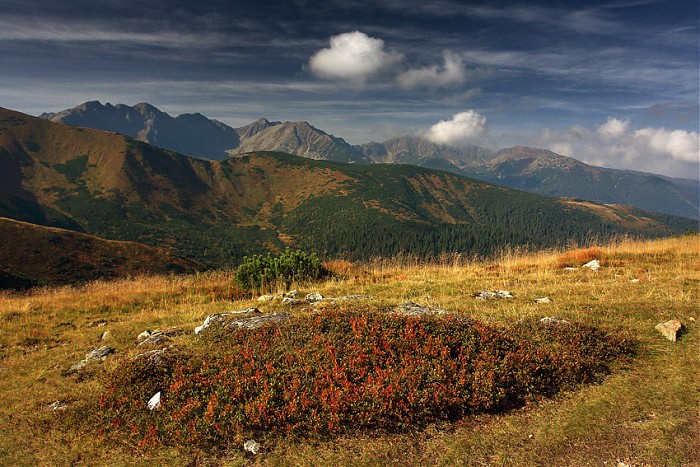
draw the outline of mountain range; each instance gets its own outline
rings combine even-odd
[[[278,151],[313,159],[357,163],[380,163],[409,164],[442,170],[521,190],[553,196],[577,197],[599,202],[627,205],[647,210],[700,219],[700,182],[696,180],[672,178],[654,174],[597,167],[542,149],[521,147],[493,150],[473,145],[454,147],[434,143],[419,137],[409,136],[355,146],[338,137],[328,134],[306,122],[271,122],[263,118],[241,128],[233,128],[221,122],[208,119],[200,114],[184,114],[174,118],[149,104],[141,103],[132,107],[122,104],[114,105],[91,101],[61,112],[43,114],[39,117],[60,123],[115,132],[176,152],[208,159],[219,160],[235,154],[258,151]]]
[[[354,259],[409,253],[432,257],[443,253],[490,254],[506,245],[551,246],[620,234],[651,237],[678,234],[698,227],[693,220],[620,206],[594,203],[578,199],[557,199],[506,188],[442,171],[401,164],[354,164],[305,158],[283,153],[262,151],[232,156],[220,161],[188,157],[117,133],[64,125],[0,108],[0,216],[44,226],[59,227],[111,240],[128,240],[154,246],[209,267],[235,266],[244,255],[295,248],[317,251],[321,256]]]

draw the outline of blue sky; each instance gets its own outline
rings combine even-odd
[[[356,144],[414,133],[442,143],[457,145],[469,142],[495,148],[524,144],[546,148],[598,165],[654,172],[689,178],[700,178],[698,159],[700,14],[697,0],[650,0],[529,2],[390,0],[358,1],[235,1],[31,0],[0,0],[0,106],[36,115],[72,107],[88,100],[132,104],[147,101],[172,115],[196,111],[238,127],[263,116],[271,120],[303,120]]]

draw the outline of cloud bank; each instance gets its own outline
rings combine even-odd
[[[343,81],[355,85],[362,86],[368,80],[402,60],[402,56],[394,52],[385,50],[383,40],[370,37],[359,31],[355,31],[330,37],[330,47],[322,49],[314,54],[309,61],[310,68],[313,73],[322,78]]]
[[[432,126],[424,136],[429,140],[435,143],[449,145],[457,145],[469,143],[472,140],[484,134],[486,130],[486,118],[473,110],[467,110],[467,111],[456,114],[449,120],[442,120]]]
[[[700,175],[700,135],[696,132],[648,127],[634,130],[630,121],[609,117],[605,123],[598,125],[595,131],[578,126],[562,131],[544,130],[528,144],[540,146],[561,154],[570,156],[591,164],[608,167],[630,169],[655,173],[661,173],[679,177],[697,179]]]

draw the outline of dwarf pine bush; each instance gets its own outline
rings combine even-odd
[[[279,284],[289,287],[292,282],[321,279],[330,273],[322,264],[315,253],[308,254],[300,250],[292,251],[287,249],[280,256],[274,257],[270,252],[266,255],[255,255],[243,258],[243,263],[237,268],[235,276],[240,285],[248,290],[271,288]]]

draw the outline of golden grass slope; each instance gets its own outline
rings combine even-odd
[[[562,269],[562,258],[584,260],[591,252],[553,251],[523,254],[505,250],[497,261],[479,262],[452,256],[429,265],[411,258],[397,258],[364,264],[332,263],[341,273],[334,279],[318,284],[295,284],[302,292],[317,291],[328,297],[356,293],[374,296],[379,304],[397,305],[409,299],[488,322],[509,323],[524,318],[552,316],[581,321],[606,329],[623,328],[641,342],[642,349],[632,364],[616,369],[605,380],[504,415],[479,415],[453,425],[441,424],[408,434],[344,436],[333,440],[289,440],[266,446],[264,454],[247,458],[240,446],[231,446],[221,458],[213,458],[192,446],[187,449],[140,450],[125,443],[106,442],[94,429],[78,422],[103,391],[102,376],[122,359],[142,351],[134,341],[141,330],[179,325],[189,332],[175,338],[175,345],[190,345],[195,337],[190,331],[212,312],[257,306],[265,312],[307,313],[298,308],[273,302],[262,304],[240,293],[229,274],[220,272],[181,277],[158,276],[93,283],[79,287],[47,288],[24,295],[0,294],[0,431],[0,464],[5,465],[334,465],[620,465],[687,466],[700,464],[700,342],[696,320],[700,318],[700,240],[697,235],[656,241],[623,241],[598,247],[603,265],[599,271]],[[61,373],[93,347],[112,345],[118,354],[76,376],[63,377]],[[653,328],[658,322],[675,318],[687,325],[687,332],[677,344],[667,341]],[[472,298],[474,291],[507,289],[517,297],[511,300],[481,301]],[[45,407],[58,399],[69,404],[65,410],[53,411]],[[540,305],[533,299],[549,296],[554,302]],[[111,332],[105,341],[99,340],[104,331]]]
[[[68,230],[45,227],[0,217],[0,271],[28,279],[36,284],[47,285],[73,284],[100,278],[114,278],[147,274],[192,273],[200,267],[195,263],[170,254],[165,251],[133,242],[103,240],[96,237]]]

